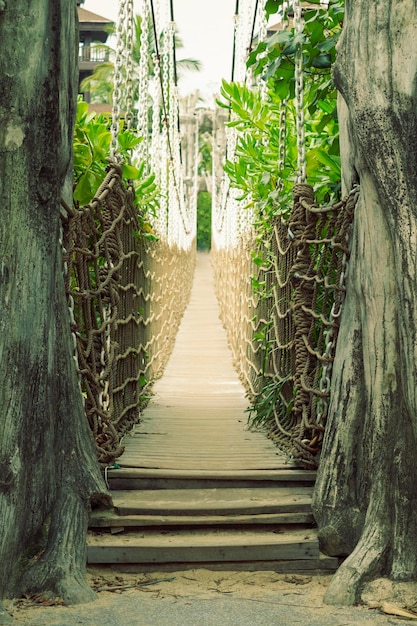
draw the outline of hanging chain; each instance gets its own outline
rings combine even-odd
[[[160,79],[161,69],[160,57],[156,54],[153,55],[154,73],[154,77],[153,81],[154,89],[152,115],[152,170],[156,175],[160,190],[159,208],[156,229],[161,237],[166,238],[167,232],[168,190],[167,170],[168,152],[167,130],[166,123],[161,122],[162,94]]]
[[[294,23],[296,44],[295,65],[295,96],[297,140],[298,157],[297,162],[298,173],[297,176],[297,183],[306,183],[306,159],[305,136],[304,101],[304,85],[303,62],[303,47],[302,43],[304,23],[302,15],[302,9],[300,0],[294,0],[293,4],[294,12]]]
[[[124,31],[126,19],[126,0],[119,0],[119,9],[117,27],[116,33],[117,37],[116,48],[116,55],[114,67],[114,80],[113,99],[112,114],[111,135],[110,156],[113,160],[117,159],[118,145],[118,139],[120,128],[120,110],[122,95],[121,89],[122,83],[122,72],[124,52]]]
[[[288,98],[286,98],[281,101],[279,111],[279,139],[278,162],[278,179],[277,188],[279,192],[283,189],[283,171],[285,167],[286,153],[287,127],[287,112]],[[288,14],[289,5],[288,1],[284,0],[281,8],[282,12],[281,20],[282,24],[282,30],[287,31],[289,27]]]
[[[278,189],[282,191],[283,185],[283,171],[285,166],[286,152],[287,121],[287,105],[288,99],[283,99],[280,104],[279,121],[279,142],[278,165],[278,177],[279,175]]]
[[[258,33],[258,43],[264,42],[267,36],[268,15],[266,9],[266,2],[262,1],[260,6],[258,5],[259,22]],[[267,88],[267,81],[265,75],[266,69],[262,74],[257,77],[257,84],[262,100],[266,100]],[[266,50],[259,54],[259,59],[264,58],[267,54]]]
[[[148,163],[149,146],[148,119],[149,91],[149,28],[150,16],[148,0],[143,0],[141,12],[140,58],[139,65],[138,96],[138,134],[142,137],[142,141],[139,145],[138,153],[139,157]]]
[[[172,186],[170,200],[177,205],[178,212],[175,218],[179,221],[176,223],[177,239],[177,245],[181,244],[180,240],[191,233],[192,229],[190,217],[187,211],[183,183],[183,175],[181,157],[181,138],[179,130],[179,105],[178,88],[175,83],[176,70],[174,65],[175,61],[175,57],[174,53],[176,26],[175,22],[171,21],[167,27],[167,36],[169,44],[169,115],[171,155],[171,170]]]
[[[110,325],[109,321],[111,317],[110,309],[110,305],[108,304],[103,307],[103,322],[106,326],[104,334],[104,343],[103,341],[100,357],[101,372],[99,377],[100,385],[102,389],[99,394],[98,401],[101,409],[107,413],[110,408],[109,379],[106,380],[108,364],[111,346],[110,329]]]
[[[125,117],[125,127],[129,130],[131,129],[133,116],[132,114],[133,98],[133,60],[132,56],[133,50],[133,30],[134,26],[133,9],[133,0],[127,0],[126,8],[125,25],[126,34],[125,35],[125,65],[126,69],[125,88],[126,94]]]

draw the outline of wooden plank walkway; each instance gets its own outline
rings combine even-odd
[[[225,332],[220,321],[209,254],[199,253],[190,301],[179,329],[174,349],[163,376],[155,385],[153,398],[145,411],[141,424],[137,426],[133,434],[124,438],[125,452],[118,462],[121,467],[171,470],[234,471],[289,469],[291,465],[278,452],[274,444],[261,433],[247,430],[247,403],[243,388],[233,367]]]
[[[334,570],[339,561],[320,555],[311,507],[311,496],[316,473],[298,468],[285,459],[262,433],[247,430],[246,402],[243,388],[233,367],[225,332],[219,320],[209,255],[199,253],[190,303],[183,318],[174,349],[163,377],[154,387],[155,394],[133,434],[124,437],[125,452],[118,461],[119,468],[109,470],[107,474],[115,508],[111,511],[94,511],[90,521],[88,544],[88,563],[132,564],[135,570],[165,567],[179,569],[192,567],[265,568],[286,571],[325,569]]]

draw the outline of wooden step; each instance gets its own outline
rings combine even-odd
[[[237,489],[233,488],[213,489],[178,489],[116,492],[112,493],[115,510],[119,515],[138,515],[145,514],[172,515],[176,516],[185,515],[203,516],[208,515],[253,515],[269,513],[291,513],[300,512],[307,513],[311,511],[311,501],[312,489],[307,487],[299,487],[290,489],[265,487],[266,488],[247,488]]]
[[[151,469],[136,467],[130,468],[123,465],[121,468],[108,470],[106,474],[110,490],[142,490],[175,488],[179,489],[192,488],[196,489],[209,488],[235,488],[263,486],[278,487],[294,485],[305,486],[313,486],[317,473],[314,471],[285,466],[279,469],[263,470],[205,470]]]
[[[99,528],[115,529],[122,528],[142,528],[152,527],[157,528],[191,526],[244,526],[252,525],[261,526],[272,525],[276,527],[282,525],[302,525],[313,526],[314,520],[312,512],[263,514],[205,515],[141,515],[121,515],[111,510],[105,511],[95,511],[91,514],[89,525],[90,529]]]
[[[318,540],[314,529],[300,529],[282,532],[233,529],[229,531],[212,529],[196,530],[187,529],[171,531],[149,530],[145,532],[130,531],[127,535],[119,534],[115,535],[89,532],[87,546],[88,564],[112,564],[119,563],[130,564],[203,563],[271,561],[319,560]]]

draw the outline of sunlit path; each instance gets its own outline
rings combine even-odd
[[[219,319],[209,255],[202,253],[198,257],[190,303],[184,315],[172,354],[165,372],[154,388],[155,394],[144,414],[144,418],[132,436],[127,436],[124,441],[126,451],[118,463],[123,467],[130,466],[147,468],[205,470],[247,470],[272,469],[282,467],[284,461],[273,444],[263,434],[246,430],[248,403],[244,395],[244,390],[233,367],[231,354],[227,346],[226,334]]]
[[[118,467],[107,473],[115,510],[94,513],[89,526],[99,530],[88,537],[88,559],[90,563],[131,563],[135,568],[168,566],[174,562],[176,568],[223,563],[230,567],[271,567],[285,569],[335,568],[335,559],[320,558],[311,509],[311,496],[315,473],[295,468],[281,456],[274,444],[261,433],[247,430],[246,402],[243,388],[233,367],[225,333],[219,320],[209,255],[199,253],[190,302],[183,317],[172,354],[164,374],[154,387],[155,394],[135,430],[124,438],[125,451],[117,463]],[[111,531],[103,535],[102,528]]]

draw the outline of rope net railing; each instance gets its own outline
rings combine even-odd
[[[139,237],[138,210],[133,201],[133,190],[124,185],[120,166],[111,163],[107,176],[90,205],[68,210],[63,222],[63,244],[66,269],[66,289],[71,315],[71,327],[75,343],[81,390],[84,397],[86,414],[95,438],[99,462],[103,464],[112,463],[123,451],[120,438],[139,420],[141,410],[147,402],[153,384],[161,375],[171,352],[182,315],[188,301],[194,267],[194,254],[174,244],[169,245],[165,240],[150,241]]]
[[[280,449],[291,458],[311,467],[316,466],[325,427],[330,386],[331,369],[340,321],[340,314],[345,292],[345,279],[349,254],[349,240],[357,194],[356,188],[345,200],[328,207],[316,207],[312,187],[300,183],[294,187],[294,204],[288,219],[281,218],[274,221],[267,248],[269,263],[261,267],[254,263],[252,253],[261,245],[254,229],[249,229],[241,235],[237,245],[216,250],[214,256],[215,277],[222,321],[226,329],[235,365],[252,405],[252,423],[256,424],[257,409],[262,408],[262,421],[258,425],[264,427]],[[254,284],[262,285],[262,293],[258,293]]]
[[[176,84],[174,24],[167,0],[142,0],[138,8],[142,26],[137,91],[132,86],[134,72],[131,66],[133,6],[132,1],[120,0],[109,162],[105,178],[91,201],[83,207],[77,202],[62,211],[62,240],[66,287],[74,344],[74,358],[77,364],[86,414],[95,438],[98,461],[104,466],[111,465],[123,452],[122,437],[139,421],[141,411],[151,396],[153,384],[162,374],[173,347],[176,334],[190,294],[195,260],[197,158],[190,159],[184,164],[181,157],[181,115],[186,117],[188,130],[186,152],[195,156],[198,139],[198,121],[187,110],[196,104],[189,99],[180,107]],[[126,130],[142,138],[128,163],[144,174],[139,181],[129,180],[123,176],[123,159],[120,155],[121,134]],[[154,181],[157,190],[151,210],[146,204],[149,192],[149,181]],[[139,94],[137,102],[131,102],[134,91]]]
[[[214,136],[226,139],[225,172],[221,174],[219,151],[215,144],[213,152],[213,211],[212,232],[215,279],[222,320],[226,330],[235,365],[250,401],[249,424],[264,428],[283,453],[306,467],[317,467],[326,422],[331,382],[331,374],[345,290],[351,228],[358,189],[354,188],[345,200],[320,207],[316,204],[312,187],[306,184],[307,175],[305,101],[303,40],[304,12],[311,9],[311,3],[295,0],[281,3],[278,28],[281,40],[294,41],[293,89],[279,99],[268,90],[267,81],[246,67],[247,52],[252,49],[252,34],[257,31],[257,44],[266,35],[265,2],[254,3],[248,0],[241,3],[235,22],[236,53],[232,85],[221,92],[229,109],[228,119],[217,110],[214,116]],[[242,184],[242,171],[255,178],[259,171],[251,164],[258,150],[276,159],[276,171],[264,170],[267,181],[277,178],[266,207],[265,195]],[[259,123],[247,130],[251,116],[259,116],[264,104],[273,117],[274,133],[258,133]],[[257,58],[263,58],[268,52],[264,44]],[[287,156],[286,149],[288,144],[297,147]],[[291,208],[290,188],[293,184],[293,202]]]

